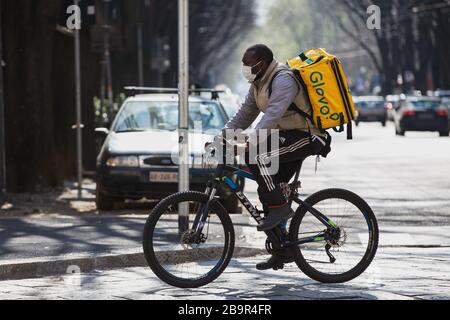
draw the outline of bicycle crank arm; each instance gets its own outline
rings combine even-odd
[[[280,237],[275,230],[264,231],[272,244],[274,249],[281,249],[283,248],[283,244],[280,238]]]

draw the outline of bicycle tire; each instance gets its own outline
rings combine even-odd
[[[295,247],[293,251],[296,264],[303,273],[312,279],[322,283],[342,283],[350,281],[358,277],[369,267],[375,256],[378,246],[379,236],[379,232],[377,220],[372,210],[365,200],[354,193],[341,189],[327,189],[315,193],[305,200],[309,205],[313,206],[322,201],[330,199],[341,199],[352,203],[362,214],[365,218],[369,228],[369,239],[367,249],[360,262],[353,269],[341,274],[329,274],[318,271],[307,262],[301,251],[301,246]],[[298,232],[302,221],[307,211],[305,207],[300,206],[297,211],[290,225],[290,241],[295,243],[298,239]]]
[[[226,211],[219,202],[213,202],[210,211],[218,216],[225,232],[225,237],[224,250],[220,260],[220,265],[216,265],[206,276],[195,280],[179,278],[167,272],[159,262],[156,256],[153,246],[153,235],[155,227],[160,217],[165,213],[167,208],[174,204],[187,201],[196,202],[206,204],[209,198],[206,194],[197,192],[185,192],[175,194],[161,201],[153,210],[149,216],[144,227],[143,244],[144,256],[149,266],[158,278],[170,285],[180,288],[197,288],[209,284],[219,277],[224,271],[228,265],[233,255],[235,242],[235,234],[232,222]]]

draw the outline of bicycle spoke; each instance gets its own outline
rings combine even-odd
[[[153,258],[151,264],[152,269],[164,274],[163,278],[168,276],[178,282],[187,281],[195,282],[209,277],[218,267],[223,265],[224,255],[229,249],[227,242],[229,238],[219,215],[213,212],[209,212],[207,220],[201,233],[198,237],[194,235],[193,224],[196,216],[194,213],[198,212],[199,208],[204,207],[204,203],[192,201],[179,201],[169,205],[164,209],[159,208],[159,216],[155,223],[151,233],[147,240],[151,245],[151,254]],[[189,219],[190,221],[188,229],[180,234],[178,227],[178,209],[182,203],[187,203],[190,214]]]
[[[362,263],[368,264],[364,258],[368,253],[369,248],[371,248],[369,239],[373,231],[368,225],[368,221],[364,213],[352,202],[338,196],[327,196],[324,192],[332,192],[348,196],[349,193],[344,190],[333,189],[333,191],[325,191],[320,194],[321,199],[313,202],[313,207],[319,211],[337,224],[338,233],[333,234],[333,230],[325,230],[325,241],[315,242],[299,245],[301,255],[304,260],[312,270],[309,274],[317,275],[317,278],[322,278],[326,275],[328,279],[344,279],[343,275],[345,274],[347,279],[355,276],[350,274]],[[307,211],[303,216],[299,226],[297,222],[297,238],[300,239],[307,235],[324,233],[323,226],[315,216]],[[329,246],[329,252],[335,259],[327,255],[326,246]],[[373,256],[376,252],[369,253]]]

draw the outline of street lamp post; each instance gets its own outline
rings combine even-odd
[[[178,0],[179,14],[179,162],[179,191],[182,192],[189,190],[189,145],[188,132],[189,122],[188,120],[189,108],[188,104],[189,100],[189,39],[189,4],[188,0]],[[179,205],[179,232],[182,233],[188,230],[189,220],[189,203],[184,203]]]
[[[78,198],[81,199],[82,195],[82,175],[83,171],[82,160],[82,130],[83,126],[82,124],[81,101],[81,78],[80,55],[80,29],[75,28],[74,33],[74,44],[75,66],[75,75],[76,97],[76,119],[77,117],[75,128],[76,126],[77,146],[77,170],[78,192]],[[74,5],[77,6],[79,5],[79,0],[74,0]],[[80,26],[81,29],[81,23]]]
[[[110,19],[109,15],[110,7],[111,0],[103,0],[104,4],[104,49],[104,58],[106,78],[106,88],[108,103],[108,107],[111,108],[113,107],[114,99],[112,84],[111,55],[110,40],[110,35],[109,33],[111,28],[109,19]]]
[[[148,9],[150,5],[150,0],[140,0],[139,5],[139,9],[137,25],[137,43],[138,55],[137,59],[138,65],[138,80],[139,86],[144,87],[144,47],[143,41],[144,33],[144,27],[145,21],[144,16],[148,13]]]
[[[139,86],[143,87],[144,85],[144,71],[143,50],[143,28],[142,23],[139,23],[137,27],[137,33],[138,53],[138,80]]]

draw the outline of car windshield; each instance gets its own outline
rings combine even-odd
[[[382,100],[378,101],[360,101],[356,104],[361,108],[384,108],[384,101],[380,101]]]
[[[239,109],[239,105],[233,104],[231,104],[223,103],[223,106],[227,114],[230,118],[234,116],[238,111]]]
[[[439,100],[412,100],[414,101],[409,101],[408,104],[413,107],[419,109],[436,109],[440,107],[441,103]]]
[[[220,96],[220,101],[226,112],[229,117],[233,117],[237,112],[239,110],[240,106],[238,99],[234,97],[223,95],[225,96]]]
[[[175,131],[178,127],[178,121],[179,117],[178,108],[178,102],[171,102],[133,101],[126,104],[118,115],[113,131],[118,132],[157,130]],[[215,131],[220,130],[225,126],[226,122],[218,104],[213,102],[191,102],[189,105],[189,129],[204,132],[210,130]]]

